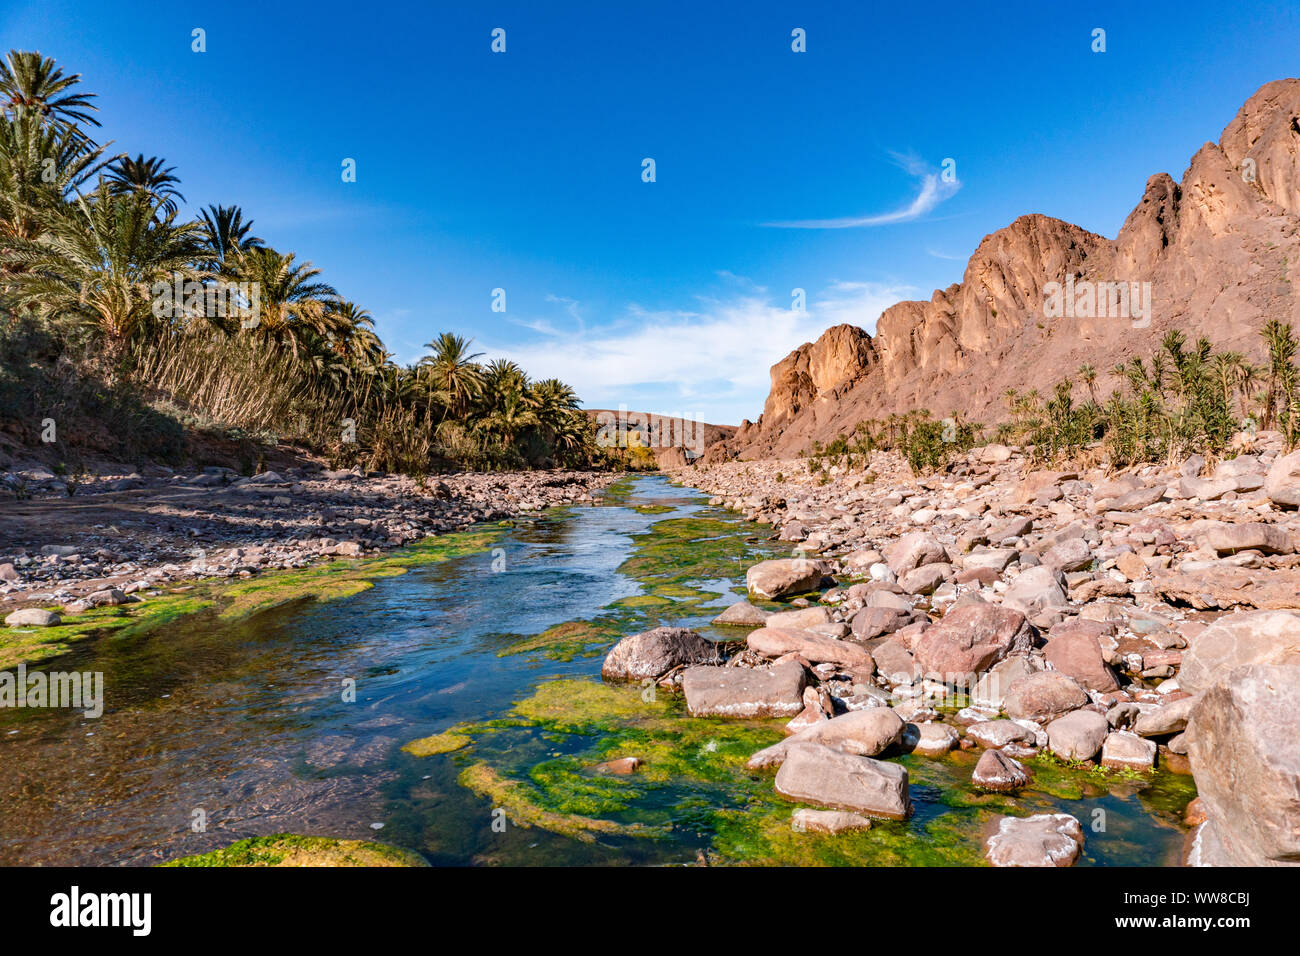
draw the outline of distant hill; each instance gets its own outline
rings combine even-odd
[[[737,427],[709,424],[679,417],[627,410],[585,409],[586,413],[596,420],[598,427],[598,442],[608,441],[618,443],[618,447],[648,447],[659,466],[664,467],[688,463],[702,456],[709,446],[732,437]]]

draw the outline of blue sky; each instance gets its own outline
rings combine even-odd
[[[983,236],[1029,211],[1053,215],[1113,237],[1155,171],[1181,176],[1197,147],[1216,138],[1244,100],[1266,81],[1297,74],[1300,13],[1295,4],[1149,3],[900,4],[836,3],[269,3],[114,3],[8,0],[0,14],[0,44],[49,54],[99,95],[101,135],[123,151],[162,156],[177,169],[191,211],[210,203],[240,204],[268,243],[312,261],[344,295],[370,309],[389,349],[408,362],[443,329],[470,336],[489,357],[508,355],[537,377],[559,376],[575,385],[589,407],[626,406],[732,424],[761,412],[771,363],[839,321],[872,329],[882,307],[960,281],[966,259]],[[491,30],[506,29],[506,53],[491,53]],[[807,53],[791,51],[791,30],[805,29]],[[207,53],[190,51],[195,27],[206,30]],[[342,182],[342,159],[356,159],[357,182]],[[1106,29],[1106,53],[1092,53],[1092,30]],[[656,160],[656,183],[641,181],[645,157]],[[807,310],[790,309],[794,288],[806,289]],[[494,288],[506,290],[505,313],[491,311]],[[938,176],[948,158],[955,160],[955,183]]]

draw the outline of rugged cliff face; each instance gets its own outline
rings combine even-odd
[[[1181,183],[1164,173],[1153,176],[1114,241],[1044,215],[1026,215],[984,238],[970,259],[960,283],[935,292],[929,301],[899,302],[879,316],[874,337],[849,324],[832,327],[815,342],[804,344],[772,368],[772,388],[760,418],[710,449],[708,459],[792,456],[853,426],[861,419],[926,407],[939,417],[959,411],[976,421],[1002,418],[1005,389],[1035,387],[1044,393],[1084,362],[1095,367],[1103,396],[1118,384],[1108,369],[1132,356],[1148,354],[1171,327],[1184,330],[1191,339],[1204,334],[1219,346],[1256,353],[1258,328],[1271,316],[1300,324],[1300,304],[1292,290],[1300,280],[1300,78],[1267,83],[1247,101],[1216,143],[1206,143],[1193,157]],[[1108,314],[1118,302],[1103,283],[1124,283],[1136,293],[1131,308],[1120,315]],[[1091,313],[1081,298],[1061,314],[1060,301],[1099,288]],[[1149,322],[1135,315],[1143,287],[1150,292]],[[1053,282],[1063,290],[1053,303]]]

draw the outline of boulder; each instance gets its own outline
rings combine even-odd
[[[859,812],[870,816],[899,820],[907,818],[911,812],[907,770],[903,766],[837,750],[812,742],[796,742],[791,744],[775,780],[775,791],[790,799],[840,809]]]
[[[703,717],[751,718],[764,717],[793,717],[804,709],[802,697],[806,679],[803,666],[793,660],[766,667],[753,668],[694,666],[683,672],[682,685],[688,711],[692,716]]]
[[[892,640],[886,640],[875,646],[871,652],[878,674],[892,684],[911,684],[921,673],[912,655],[900,644]]]
[[[1120,686],[1114,674],[1105,661],[1098,638],[1082,630],[1071,630],[1049,636],[1043,651],[1045,658],[1053,668],[1073,678],[1086,688],[1105,693],[1117,690]]]
[[[1199,696],[1200,695],[1184,697],[1155,707],[1144,708],[1133,723],[1132,731],[1140,737],[1156,737],[1179,733],[1185,729]]]
[[[1256,550],[1266,554],[1284,554],[1294,552],[1294,547],[1289,535],[1279,526],[1260,522],[1225,524],[1210,529],[1206,536],[1207,545],[1221,554],[1230,554],[1245,550]]]
[[[908,752],[923,756],[941,756],[953,750],[959,744],[959,735],[955,728],[941,722],[929,721],[920,724],[910,723],[906,724],[900,742],[903,749]]]
[[[943,583],[954,575],[952,565],[942,562],[935,562],[923,566],[906,573],[899,578],[899,586],[909,594],[930,595]]]
[[[1161,485],[1145,488],[1141,488],[1122,494],[1106,503],[1107,509],[1111,511],[1126,512],[1141,510],[1160,501],[1164,494],[1165,487]]]
[[[1083,538],[1075,537],[1066,539],[1056,544],[1041,556],[1042,565],[1064,572],[1071,572],[1083,570],[1089,567],[1093,561],[1092,550]]]
[[[5,617],[4,622],[9,627],[32,626],[42,627],[55,626],[61,623],[61,618],[57,613],[43,609],[33,607],[20,609],[12,612]]]
[[[982,603],[959,604],[950,609],[941,621],[927,629],[916,642],[914,656],[923,673],[935,679],[957,683],[965,680],[967,675],[982,673],[1008,655],[1026,652],[1032,645],[1033,633],[1023,613],[1011,608]]]
[[[1197,788],[1223,859],[1234,866],[1295,865],[1300,859],[1300,727],[1300,667],[1271,664],[1256,664],[1236,670],[1206,690],[1193,712],[1188,731],[1190,761]]]
[[[812,726],[800,732],[793,740],[814,742],[843,752],[873,757],[882,753],[899,742],[905,726],[902,720],[890,707],[869,707],[861,710],[852,711]]]
[[[1264,485],[1265,493],[1273,503],[1283,508],[1294,509],[1300,506],[1300,451],[1296,451],[1278,458],[1272,465],[1267,474]]]
[[[1058,570],[1045,565],[1040,565],[1026,570],[1016,577],[1004,594],[1004,605],[1017,608],[1027,613],[1046,608],[1062,607],[1068,604],[1063,574]]]
[[[996,749],[988,749],[983,752],[972,774],[972,783],[978,788],[999,792],[1010,792],[1021,789],[1029,784],[1031,777],[1029,773],[1020,762]]]
[[[1007,689],[1019,678],[1035,673],[1042,669],[1037,659],[1020,654],[1005,658],[980,677],[970,692],[971,705],[979,709],[997,712],[1002,710]]]
[[[1013,720],[999,719],[1000,720],[981,721],[966,727],[966,734],[985,748],[999,749],[1010,744],[1022,744],[1032,746],[1036,744],[1036,735],[1034,731]]]
[[[1133,733],[1117,731],[1108,734],[1102,746],[1101,766],[1112,769],[1149,770],[1154,767],[1157,751],[1156,744]]]
[[[846,831],[869,829],[873,823],[869,818],[857,813],[838,811],[803,808],[794,811],[792,817],[792,828],[797,832],[817,832],[835,834]]]
[[[886,549],[885,558],[889,568],[895,575],[901,575],[927,564],[947,561],[947,556],[944,547],[937,539],[927,533],[918,531],[904,535]]]
[[[769,612],[755,606],[747,601],[740,601],[730,606],[710,622],[717,625],[761,627],[769,616]]]
[[[1232,669],[1253,664],[1300,664],[1300,613],[1293,611],[1261,611],[1229,615],[1221,618],[1196,637],[1184,652],[1179,677],[1179,686],[1192,693],[1203,691],[1226,676]]]
[[[749,568],[746,574],[747,587],[752,594],[770,600],[814,590],[818,587],[825,572],[823,562],[802,558],[788,559],[774,559],[761,562]]]
[[[719,662],[721,658],[716,645],[694,631],[684,628],[658,627],[651,630],[624,637],[607,654],[601,669],[602,677],[608,680],[657,680],[678,666],[689,664],[707,664]]]
[[[910,611],[905,611],[892,607],[865,607],[856,613],[851,620],[852,633],[855,638],[861,640],[870,640],[885,634],[892,633],[910,621],[911,617]]]
[[[1013,718],[1031,720],[1041,723],[1053,720],[1086,705],[1089,701],[1087,693],[1075,680],[1064,674],[1054,671],[1043,671],[1017,679],[1008,689],[1004,699],[1004,711]]]
[[[829,623],[830,617],[828,610],[821,606],[815,606],[773,613],[763,622],[763,626],[778,628],[793,628],[797,629],[810,628]]]
[[[1076,710],[1049,723],[1046,728],[1050,750],[1061,759],[1083,761],[1090,760],[1097,755],[1109,733],[1109,723],[1104,715],[1090,710]]]
[[[1072,865],[1080,856],[1084,839],[1082,826],[1076,817],[1066,814],[1040,814],[1028,817],[1003,817],[999,819],[996,831],[986,840],[986,857],[994,867],[1064,867]]]
[[[871,654],[860,645],[796,628],[763,627],[750,633],[746,641],[749,648],[757,653],[770,658],[777,658],[793,652],[811,663],[828,662],[851,668],[860,668],[870,673],[875,667]]]
[[[1222,497],[1226,493],[1237,490],[1236,481],[1230,478],[1220,479],[1205,479],[1194,477],[1183,477],[1178,484],[1180,493],[1187,498],[1195,497],[1208,501],[1215,500]]]

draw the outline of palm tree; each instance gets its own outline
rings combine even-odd
[[[98,109],[89,102],[96,95],[71,91],[81,80],[81,74],[65,76],[54,60],[33,51],[11,50],[0,64],[0,98],[5,116],[14,120],[25,114],[34,114],[56,125],[60,125],[84,137],[77,124],[101,125],[90,113]]]
[[[1265,341],[1268,355],[1267,378],[1267,389],[1265,401],[1263,428],[1270,429],[1276,421],[1276,408],[1279,401],[1281,385],[1287,380],[1288,372],[1297,349],[1297,343],[1290,324],[1277,319],[1268,319],[1260,333]]]
[[[144,194],[120,194],[104,180],[91,196],[79,196],[46,222],[45,232],[38,240],[22,239],[15,242],[14,257],[24,270],[15,276],[19,302],[52,320],[71,320],[78,325],[92,327],[104,335],[115,359],[133,336],[154,324],[155,283],[164,282],[170,286],[174,278],[202,281],[207,276],[193,266],[201,251],[201,239],[196,223],[175,223],[175,213],[164,213],[156,202]]]
[[[293,253],[282,254],[268,247],[251,247],[240,256],[238,273],[240,280],[257,283],[259,310],[250,327],[261,337],[289,346],[296,358],[312,339],[324,339],[334,323],[328,314],[339,298],[333,287],[317,279],[322,274],[308,262],[298,263]]]
[[[141,154],[134,158],[124,155],[117,158],[109,165],[108,179],[123,191],[137,191],[146,193],[158,200],[167,212],[174,213],[178,207],[177,200],[184,201],[184,196],[174,187],[180,179],[172,174],[175,167],[164,167],[164,161],[156,157],[146,158]]]
[[[1097,376],[1097,372],[1091,364],[1087,363],[1083,363],[1078,368],[1077,373],[1085,385],[1089,393],[1091,401],[1095,404],[1099,404],[1095,384]]]
[[[502,399],[508,395],[524,396],[529,386],[528,377],[522,368],[514,362],[503,358],[497,358],[483,368],[480,395],[488,413],[500,407]]]
[[[520,432],[527,428],[538,424],[537,414],[527,407],[522,392],[509,392],[503,395],[496,409],[487,416],[484,423],[488,430],[500,436],[505,445],[512,445]]]
[[[18,267],[9,255],[2,255],[14,240],[35,240],[42,234],[46,219],[61,212],[63,206],[103,167],[102,149],[60,125],[45,123],[35,113],[17,119],[0,115],[0,283]]]
[[[200,212],[206,243],[212,255],[212,266],[223,274],[229,274],[235,271],[237,258],[248,250],[265,245],[262,239],[251,235],[252,219],[245,222],[239,206],[226,206],[210,205]]]
[[[418,364],[427,386],[430,396],[441,403],[452,416],[462,416],[482,388],[483,376],[482,369],[475,362],[483,353],[469,353],[471,340],[447,332],[423,346],[433,354],[422,357]]]

